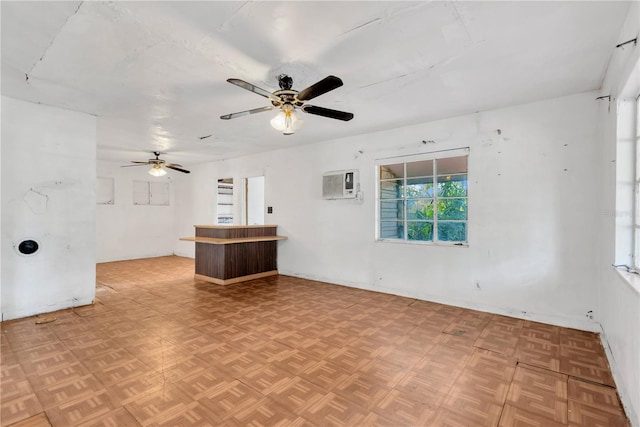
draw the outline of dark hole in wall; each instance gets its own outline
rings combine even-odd
[[[36,241],[32,240],[23,240],[18,246],[18,250],[21,254],[28,255],[34,254],[34,253],[38,251],[39,247],[38,243]]]

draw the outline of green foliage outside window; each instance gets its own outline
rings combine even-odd
[[[438,184],[437,216],[438,220],[438,241],[445,241],[462,242],[466,241],[466,222],[446,222],[446,220],[467,220],[467,198],[466,181],[457,181],[449,180]],[[434,204],[433,199],[408,200],[408,218],[409,216],[417,221],[408,221],[407,236],[408,240],[431,241],[433,237]],[[407,198],[414,196],[416,191],[410,191],[408,186],[407,191]],[[409,206],[418,206],[412,211]]]

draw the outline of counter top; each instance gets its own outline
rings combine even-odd
[[[194,225],[195,228],[221,229],[241,229],[262,228],[268,228],[277,227],[277,225]]]
[[[259,236],[255,237],[226,238],[204,237],[183,237],[178,240],[185,241],[192,241],[198,243],[203,243],[217,245],[235,244],[240,243],[262,242],[269,241],[285,240],[288,238],[285,236]]]

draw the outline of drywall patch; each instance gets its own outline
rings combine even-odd
[[[45,194],[31,188],[25,193],[23,198],[25,202],[29,208],[34,214],[41,215],[45,213],[47,209],[49,197]]]

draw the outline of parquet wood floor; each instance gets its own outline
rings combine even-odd
[[[37,325],[35,317],[7,322],[1,324],[1,425],[9,427],[136,426],[468,426],[574,426],[597,427],[628,426],[601,344],[595,334],[428,302],[284,276],[223,287],[193,280],[194,261],[186,258],[166,257],[98,264],[96,304],[46,315],[57,320]]]

